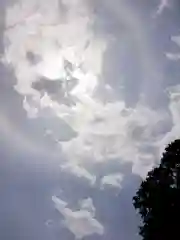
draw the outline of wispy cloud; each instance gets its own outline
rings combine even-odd
[[[70,173],[75,176],[79,178],[81,178],[88,181],[91,184],[89,185],[94,185],[96,181],[96,176],[87,171],[86,169],[76,164],[73,164],[73,162],[71,163],[63,164],[60,166],[62,171],[65,172]]]
[[[178,52],[173,53],[169,52],[167,52],[166,54],[165,52],[166,57],[170,60],[174,61],[178,61],[180,58],[180,53]],[[171,41],[177,45],[178,46],[180,46],[180,36],[171,36]]]
[[[166,53],[166,56],[169,60],[176,61],[180,60],[180,53],[173,53],[175,54],[171,53]]]
[[[58,198],[54,196],[52,199],[54,203],[57,210],[62,214],[64,218],[63,223],[64,227],[65,227],[74,234],[77,239],[81,239],[87,236],[93,235],[94,234],[103,235],[104,231],[104,228],[102,224],[95,219],[95,209],[93,205],[92,199],[88,198],[89,199],[85,199],[80,202],[80,209],[76,211],[74,211],[67,207],[67,203]]]
[[[169,2],[171,1],[167,0],[160,0],[160,4],[159,4],[156,12],[156,16],[157,15],[163,14],[161,13],[165,10],[164,9],[169,7],[170,3]]]

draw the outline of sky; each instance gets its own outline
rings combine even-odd
[[[132,198],[148,171],[158,164],[165,146],[180,135],[180,94],[179,69],[180,52],[179,5],[178,0],[67,0],[0,0],[0,75],[0,191],[0,237],[5,240],[39,239],[48,240],[65,239],[102,240],[139,240],[138,227],[140,220],[132,205]]]

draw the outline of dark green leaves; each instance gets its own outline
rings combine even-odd
[[[176,140],[168,145],[165,150],[162,157],[160,165],[149,172],[145,180],[141,184],[136,194],[133,198],[133,204],[135,208],[140,215],[142,220],[139,233],[144,240],[157,240],[176,239],[180,239],[179,233],[180,225],[180,140]]]

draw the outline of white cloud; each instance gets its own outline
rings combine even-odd
[[[95,209],[93,205],[92,199],[86,199],[81,202],[81,209],[76,211],[74,211],[67,207],[67,203],[54,196],[52,199],[54,203],[57,210],[63,215],[64,219],[62,223],[63,223],[64,227],[65,227],[75,235],[76,239],[81,239],[84,237],[89,236],[94,234],[103,235],[104,231],[104,228],[102,224],[95,219]]]
[[[178,53],[173,53],[175,54],[171,53],[166,53],[166,56],[169,60],[176,61],[180,60],[180,54]]]
[[[107,38],[102,39],[93,32],[92,26],[96,18],[90,8],[86,1],[77,0],[63,2],[66,6],[67,11],[63,14],[57,0],[49,1],[35,0],[31,2],[27,0],[18,2],[7,10],[6,28],[5,35],[6,40],[4,61],[13,67],[17,80],[15,88],[17,92],[23,96],[24,100],[23,105],[29,116],[38,117],[43,108],[49,108],[55,117],[66,122],[78,135],[69,141],[60,143],[63,153],[66,155],[67,163],[61,167],[63,171],[67,171],[76,176],[87,179],[93,185],[95,181],[95,176],[87,171],[87,166],[113,159],[116,159],[122,163],[128,162],[132,163],[132,172],[144,177],[149,169],[153,166],[156,157],[152,149],[156,149],[163,135],[159,131],[160,125],[169,120],[168,112],[152,110],[141,98],[134,108],[127,108],[124,99],[105,104],[94,96],[95,91],[103,81],[101,76],[104,53],[109,43]],[[49,78],[49,81],[61,81],[63,86],[65,96],[73,98],[76,103],[72,106],[65,105],[61,100],[53,100],[46,92],[42,97],[39,91],[32,88],[32,84],[42,77]],[[123,4],[122,18],[127,18],[128,26],[133,23],[133,29],[137,29],[141,47],[141,51],[145,54],[142,63],[142,67],[147,71],[146,74],[152,76],[157,75],[157,69],[151,54],[146,48],[143,38],[144,37],[141,24],[133,13],[126,14],[128,8]],[[32,65],[26,56],[29,51],[38,56],[39,61]],[[77,83],[72,89],[67,92],[68,81],[73,78],[77,79]],[[66,62],[72,66],[67,71]],[[165,2],[161,2],[161,8],[165,6]],[[171,40],[178,42],[175,37]],[[59,132],[58,136],[62,133],[60,128]],[[112,6],[112,11],[117,10]],[[107,0],[105,4],[110,4]]]
[[[172,53],[169,52],[165,53],[166,56],[169,60],[176,61],[180,60],[180,53]],[[171,41],[177,45],[180,46],[180,36],[171,36]]]
[[[119,173],[117,173],[113,174],[104,176],[101,180],[101,188],[104,189],[104,187],[110,187],[117,188],[121,189],[122,188],[123,174]]]
[[[180,126],[179,122],[180,116],[180,85],[178,84],[167,88],[166,91],[168,95],[170,101],[169,102],[169,108],[172,120],[172,127],[170,131],[166,133],[162,139],[160,140],[158,144],[160,148],[160,152],[162,152],[167,144],[175,139],[179,139],[180,135]],[[175,54],[169,53],[165,55],[171,60],[178,61],[180,58],[180,54],[178,53]],[[171,40],[178,46],[180,47],[180,36],[171,36]]]
[[[74,175],[79,178],[83,178],[87,180],[90,184],[90,185],[94,185],[96,181],[96,176],[95,176],[90,173],[84,168],[78,165],[72,163],[68,163],[60,166],[62,171],[73,174]]]
[[[154,153],[147,147],[155,147],[156,141],[158,141],[160,136],[153,130],[158,129],[158,124],[168,117],[166,112],[157,112],[154,110],[148,108],[140,103],[136,107],[135,109],[126,109],[121,102],[117,102],[104,105],[96,103],[96,108],[94,107],[91,111],[91,108],[83,110],[85,111],[89,110],[92,114],[83,128],[83,123],[81,123],[78,136],[70,141],[62,144],[62,148],[69,160],[77,163],[86,164],[102,162],[108,159],[117,159],[122,162],[132,162],[133,166],[132,171],[142,176],[145,175],[154,162]],[[101,121],[96,121],[96,119],[101,119]],[[144,150],[142,146],[146,146]]]
[[[62,213],[68,204],[64,201],[59,198],[58,199],[55,195],[54,197],[53,195],[52,200],[54,203],[56,208],[60,213],[62,210]]]
[[[100,162],[105,164],[112,160],[121,163],[132,163],[132,173],[145,177],[148,171],[152,168],[159,156],[157,152],[161,152],[167,143],[180,135],[179,121],[180,117],[180,86],[169,89],[169,97],[170,101],[169,108],[171,115],[165,110],[155,110],[149,107],[141,97],[134,108],[127,108],[125,101],[121,95],[121,100],[114,99],[114,102],[104,103],[94,94],[99,85],[105,85],[115,97],[113,86],[109,88],[101,76],[105,50],[111,46],[108,37],[101,38],[93,32],[93,24],[96,19],[86,0],[65,0],[61,2],[65,5],[66,13],[61,10],[57,0],[23,0],[17,2],[7,10],[6,17],[5,44],[5,52],[3,62],[13,68],[17,80],[15,89],[23,98],[22,104],[27,113],[27,117],[38,117],[44,109],[48,109],[50,113],[58,119],[65,121],[78,135],[66,142],[60,142],[55,135],[60,136],[62,132],[61,126],[53,131],[45,124],[46,136],[54,137],[60,145],[67,162],[60,163],[60,169],[86,181],[92,186],[96,184],[96,175],[88,169]],[[79,201],[79,210],[72,210],[67,203],[56,197],[52,198],[57,210],[64,216],[63,225],[79,239],[89,235],[96,234],[103,235],[104,227],[95,217],[95,208],[91,198]],[[143,25],[132,11],[127,11],[126,6],[116,8],[110,1],[102,1],[113,14],[117,15],[117,25],[126,25],[132,30],[138,45],[138,51],[142,58],[140,62],[142,66],[144,76],[148,76],[149,82],[143,81],[141,88],[148,88],[151,83],[151,76],[158,80],[160,74],[156,62],[147,46],[148,44],[146,31],[143,32]],[[72,107],[59,100],[53,100],[47,91],[42,97],[40,92],[32,87],[33,83],[44,77],[52,81],[61,81],[65,96],[73,99],[75,103]],[[123,188],[123,172],[108,174],[101,179],[100,187]],[[160,130],[171,116],[174,123],[170,131],[162,134]],[[168,1],[161,1],[156,14],[161,14],[168,5]],[[30,52],[39,58],[33,65],[26,56]],[[179,54],[166,53],[167,57],[172,60],[179,60]],[[67,87],[71,79],[77,79],[77,84],[68,91]],[[180,37],[172,37],[172,41],[179,45]],[[6,129],[11,129],[3,117],[3,125],[7,125]],[[25,144],[24,138],[19,138]],[[65,66],[68,61],[70,67]],[[135,82],[137,76],[133,76]],[[53,123],[47,125],[52,127]],[[49,117],[47,121],[52,121]]]
[[[95,39],[91,30],[91,25],[93,21],[93,16],[83,1],[76,1],[76,3],[68,3],[65,1],[69,8],[63,21],[58,10],[59,8],[57,0],[49,1],[34,0],[34,1],[25,0],[21,1],[20,0],[12,7],[8,8],[6,15],[6,22],[7,28],[5,33],[5,37],[9,43],[5,46],[6,48],[4,59],[13,66],[17,79],[16,91],[24,95],[28,94],[34,96],[38,93],[32,89],[32,84],[34,81],[38,81],[39,76],[44,76],[52,80],[63,78],[66,78],[65,64],[63,60],[67,60],[75,66],[82,64],[85,71],[93,71],[94,75],[100,72],[102,62],[102,53],[105,48],[105,42],[99,39]],[[32,52],[40,57],[41,61],[34,66],[29,63],[26,55],[28,52]]]
[[[31,118],[36,118],[38,113],[38,109],[36,107],[32,108],[30,104],[28,102],[26,98],[26,96],[23,101],[23,106],[24,108],[27,112],[28,117]]]
[[[173,36],[172,35],[171,40],[179,46],[180,46],[180,36]]]
[[[176,139],[179,139],[180,135],[180,126],[179,122],[180,116],[180,85],[176,85],[172,87],[168,87],[167,91],[169,94],[170,103],[169,104],[169,109],[171,114],[172,120],[172,127],[170,131],[164,135],[162,139],[160,139],[158,144],[160,149],[160,152],[162,152],[167,144]]]
[[[160,3],[157,9],[156,14],[157,15],[163,14],[161,13],[165,10],[164,9],[169,7],[169,0],[160,0]]]
[[[95,216],[95,212],[96,210],[93,204],[93,202],[91,198],[86,198],[88,199],[84,199],[80,201],[79,202],[80,209],[85,210],[86,210],[91,213],[93,217]]]

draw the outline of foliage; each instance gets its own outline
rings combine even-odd
[[[141,217],[142,222],[139,233],[142,236],[143,240],[153,240],[180,239],[180,140],[176,140],[169,144],[165,149],[165,151],[162,156],[160,165],[149,172],[145,180],[141,184],[139,189],[136,194],[133,198],[133,204],[135,208],[139,213]]]

